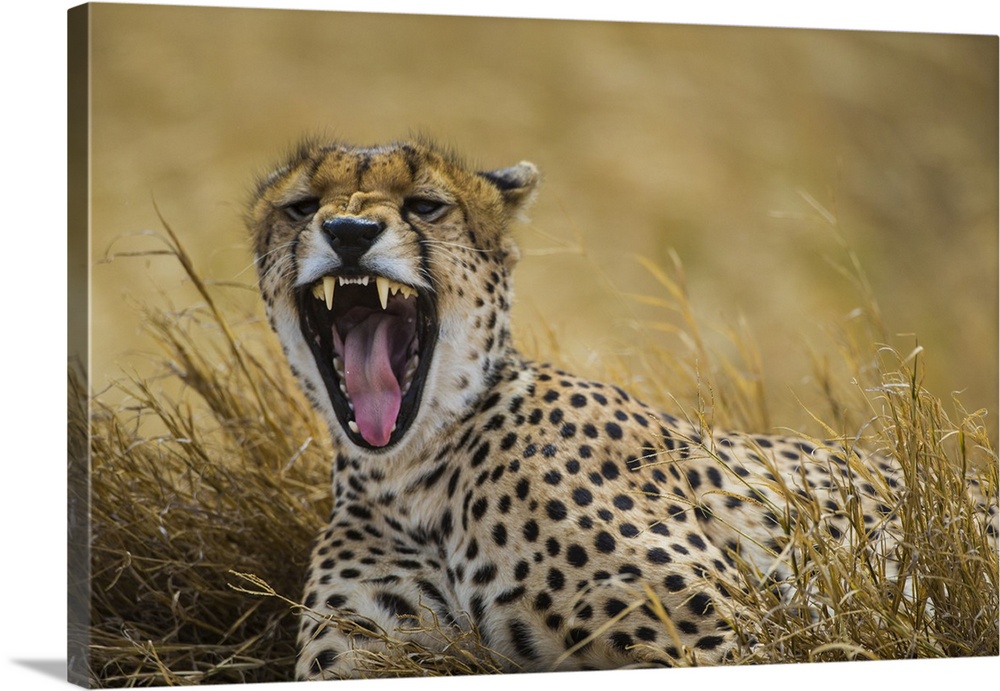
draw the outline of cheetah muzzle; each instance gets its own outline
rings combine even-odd
[[[298,678],[362,677],[371,652],[386,651],[375,630],[443,653],[450,638],[430,635],[433,622],[478,635],[511,672],[609,668],[640,664],[719,663],[735,648],[734,601],[724,583],[738,583],[737,559],[780,582],[792,571],[783,555],[784,522],[808,519],[808,529],[888,553],[898,541],[899,525],[874,486],[897,488],[902,476],[894,463],[839,443],[826,445],[797,438],[719,432],[649,407],[618,387],[584,379],[524,358],[513,345],[510,328],[511,274],[519,254],[508,227],[532,197],[539,175],[530,163],[476,173],[451,154],[419,141],[370,148],[309,141],[259,183],[248,217],[266,313],[302,389],[330,427],[335,452],[331,519],[314,546],[300,620]],[[795,494],[814,497],[818,513],[796,517],[788,499]],[[855,497],[843,490],[863,476]],[[995,494],[986,511],[996,516]]]

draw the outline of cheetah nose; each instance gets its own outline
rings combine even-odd
[[[345,263],[356,263],[372,245],[384,228],[382,223],[371,219],[356,217],[338,216],[325,220],[321,226],[331,246],[341,257]]]

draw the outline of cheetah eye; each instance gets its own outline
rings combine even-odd
[[[320,206],[319,199],[309,197],[286,205],[283,210],[288,217],[293,221],[297,222],[305,220],[313,216],[318,210]]]
[[[429,222],[435,221],[442,217],[451,206],[446,203],[432,198],[413,197],[405,200],[403,205],[404,211],[415,215],[424,221]]]

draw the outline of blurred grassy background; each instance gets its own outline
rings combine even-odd
[[[646,316],[642,308],[623,307],[621,293],[652,294],[657,285],[635,260],[637,254],[666,265],[674,249],[684,263],[693,304],[717,324],[746,320],[759,345],[775,424],[797,426],[806,418],[795,397],[808,402],[815,389],[805,344],[822,342],[825,324],[846,317],[863,299],[834,266],[847,262],[838,234],[858,253],[898,348],[907,353],[916,340],[927,349],[928,387],[941,396],[960,390],[966,407],[997,410],[998,356],[997,37],[679,26],[533,20],[458,18],[99,4],[92,6],[92,207],[94,259],[159,247],[140,231],[161,229],[154,203],[191,252],[202,275],[250,287],[232,290],[232,309],[261,314],[241,212],[254,178],[305,133],[329,134],[357,143],[377,143],[420,131],[452,146],[486,169],[530,158],[543,171],[544,183],[530,223],[516,230],[526,255],[517,273],[516,332],[556,335],[561,358],[585,368],[603,353],[627,354],[637,341],[632,318]],[[148,256],[97,264],[93,274],[93,373],[95,389],[121,374],[148,367],[136,304],[169,302],[181,308],[197,299],[175,262]]]

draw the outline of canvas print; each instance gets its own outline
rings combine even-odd
[[[997,37],[109,4],[96,3],[70,10],[70,224],[69,675],[80,686],[118,687],[997,656],[998,112]]]

